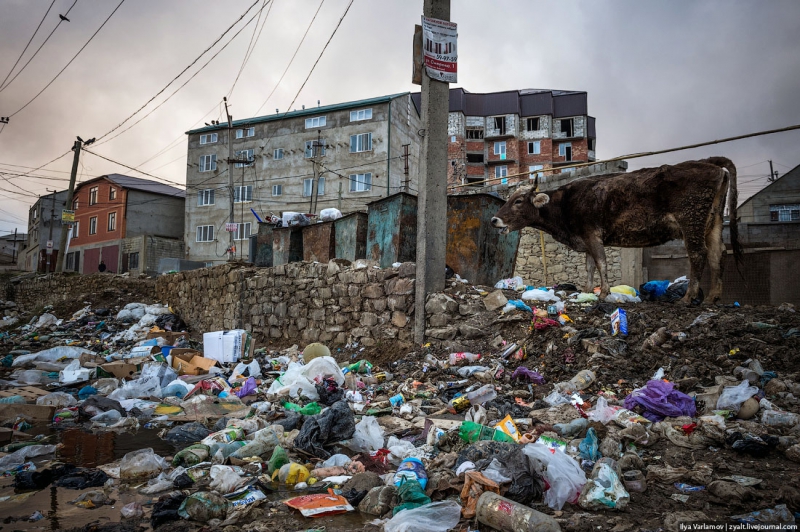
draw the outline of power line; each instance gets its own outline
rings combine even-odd
[[[33,34],[12,67],[9,72],[4,79],[2,83],[0,83],[0,87],[4,87],[3,86],[8,78],[14,70],[24,55],[47,16],[55,3],[55,0],[53,0],[47,10],[45,14],[37,26]]]
[[[240,22],[260,0],[255,0],[240,17],[229,26],[222,34],[185,68],[144,104],[116,126],[98,138],[99,141],[118,129],[140,112],[160,95],[181,76],[186,72],[194,65],[212,48]],[[148,113],[142,118],[145,118],[168,100],[189,81],[193,78],[208,65],[207,61],[195,74],[165,100]],[[217,56],[253,19],[251,18],[234,36],[231,40],[222,47],[211,59]],[[123,133],[140,122],[141,119],[121,132]],[[105,143],[120,135],[118,134],[113,137],[105,141]]]
[[[8,83],[0,84],[0,93],[11,84],[25,69],[49,40],[50,38],[64,21],[66,17],[76,4],[78,0],[74,0],[72,4],[63,16],[59,18],[59,22],[57,24],[33,54]]]
[[[111,13],[89,39],[72,58],[56,75],[50,82],[30,100],[14,113],[8,116],[12,117],[19,113],[34,101],[62,74],[94,38],[121,6],[125,0],[121,0],[120,2]]]
[[[255,113],[256,117],[272,96],[277,88],[281,83],[296,57],[318,14],[325,0],[321,0],[321,1],[308,26],[304,34],[294,52],[294,53],[281,76],[266,99],[257,110]]]
[[[264,0],[261,8],[249,43],[243,59],[242,64],[228,93],[228,98],[230,98],[241,75],[259,39],[274,4],[274,0]],[[269,1],[269,8],[264,18],[264,21],[259,31],[259,24],[262,12],[267,3]]]
[[[120,162],[114,160],[104,156],[98,154],[83,147],[83,151],[105,160],[124,167],[142,174],[164,182],[167,184],[174,186],[185,186],[185,185],[168,180],[143,171]]]

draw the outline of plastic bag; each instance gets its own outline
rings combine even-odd
[[[530,306],[526,305],[523,301],[519,300],[511,300],[502,308],[502,313],[506,313],[515,310],[519,310],[529,312],[533,312]]]
[[[556,390],[555,390],[543,399],[544,401],[551,406],[557,406],[561,404],[569,404],[570,400]]]
[[[579,503],[582,508],[589,510],[600,510],[609,508],[620,510],[627,506],[630,496],[624,487],[620,478],[612,464],[604,459],[595,465],[591,478],[586,484],[579,498]]]
[[[461,517],[461,507],[456,501],[448,500],[440,502],[436,502],[397,513],[393,518],[384,524],[384,532],[445,532],[456,527]]]
[[[299,463],[289,462],[280,467],[277,471],[273,472],[272,477],[273,481],[277,480],[282,483],[292,485],[302,482],[305,482],[310,476],[308,469]]]
[[[320,458],[326,459],[331,455],[324,447],[337,442],[351,438],[355,431],[355,424],[354,415],[345,401],[338,401],[319,415],[306,417],[300,430],[294,441],[295,448],[311,454]]]
[[[30,458],[54,453],[57,449],[56,445],[31,445],[17,450],[0,458],[0,473],[16,466],[23,464]]]
[[[360,422],[355,425],[355,431],[348,447],[354,451],[359,452],[369,452],[376,451],[383,448],[384,440],[384,432],[378,423],[376,418],[372,416],[363,416]]]
[[[625,398],[624,405],[626,409],[633,410],[637,406],[641,406],[644,410],[643,416],[652,422],[660,421],[667,417],[676,417],[685,416],[694,417],[696,413],[696,406],[693,398],[675,389],[673,383],[659,380],[649,380],[645,387],[635,390]]]
[[[504,279],[499,281],[495,284],[495,288],[499,289],[503,289],[516,290],[525,287],[524,282],[521,277],[517,276],[509,279]]]
[[[512,481],[511,471],[507,470],[495,457],[486,468],[482,471],[483,475],[491,480],[500,484]]]
[[[544,501],[551,509],[560,510],[566,502],[575,503],[587,480],[585,474],[577,462],[564,453],[559,451],[554,452],[544,445],[534,443],[523,446],[523,452],[533,461],[535,470],[549,483],[550,487],[545,493]]]
[[[399,465],[404,459],[411,457],[416,457],[420,458],[425,456],[424,451],[415,447],[411,442],[405,440],[401,440],[393,436],[390,436],[386,445],[386,447],[390,452],[388,457],[389,462],[395,465]]]
[[[585,437],[579,445],[580,453],[581,457],[587,460],[596,461],[601,457],[598,448],[598,439],[596,434],[594,428],[589,428]]]
[[[82,367],[79,360],[73,359],[64,370],[59,372],[59,381],[63,384],[67,384],[86,381],[89,379],[94,370]]]
[[[135,479],[150,478],[155,476],[168,467],[168,464],[164,458],[155,454],[152,448],[146,448],[127,453],[120,461],[120,479]]]
[[[211,489],[223,495],[231,493],[247,481],[247,479],[243,478],[236,473],[233,468],[222,465],[213,465],[210,470],[210,476],[212,480],[209,486]]]
[[[619,408],[609,407],[606,399],[604,396],[600,396],[597,401],[594,409],[588,413],[589,419],[593,421],[598,421],[604,424],[606,424],[614,418]]]
[[[314,385],[306,376],[302,374],[303,365],[297,362],[293,362],[289,364],[287,371],[274,380],[267,393],[269,395],[297,397],[302,396],[313,401],[319,400],[319,395]]]
[[[547,302],[551,301],[558,302],[562,300],[556,295],[552,289],[548,290],[535,289],[523,292],[521,296],[522,299],[528,301],[532,300],[533,301]]]
[[[235,378],[240,375],[248,377],[252,377],[257,378],[262,375],[261,370],[259,363],[255,360],[254,360],[248,364],[241,362],[236,365],[231,374],[231,378]]]
[[[60,346],[35,353],[17,356],[12,363],[12,367],[24,366],[36,362],[54,362],[63,359],[78,359],[83,353],[94,354],[94,353],[83,348],[64,346]]]
[[[144,511],[141,503],[137,502],[132,502],[122,507],[120,511],[122,518],[126,519],[133,518],[140,518],[144,516]]]
[[[36,405],[54,406],[58,408],[70,407],[76,405],[78,401],[74,396],[63,392],[54,392],[37,398]]]
[[[738,412],[743,402],[758,393],[758,388],[750,385],[749,381],[745,380],[736,386],[729,386],[724,388],[717,402],[716,410],[730,410],[734,412]]]
[[[91,418],[90,421],[93,423],[104,426],[108,426],[118,422],[122,417],[120,413],[116,410],[110,410],[99,414]]]
[[[576,303],[580,303],[595,302],[599,300],[596,294],[590,293],[586,293],[582,292],[582,293],[575,294],[571,297],[570,301]]]
[[[339,387],[344,384],[345,378],[339,366],[333,358],[329,356],[321,356],[313,359],[301,369],[301,374],[307,378],[310,382],[319,382],[324,378],[329,377],[333,377]]]
[[[189,519],[200,522],[207,522],[213,519],[224,519],[227,513],[230,504],[228,500],[217,494],[212,492],[196,492],[188,497],[182,502],[177,514],[185,519]]]
[[[323,221],[331,221],[336,220],[342,217],[342,212],[335,208],[327,208],[320,211],[320,219]]]
[[[268,463],[268,472],[271,474],[280,469],[285,464],[289,463],[288,455],[284,449],[280,446],[276,446]],[[342,455],[334,455],[337,456],[344,456]]]
[[[632,296],[628,294],[624,293],[611,293],[605,298],[605,302],[612,303],[640,303],[642,300],[637,296]]]
[[[270,426],[254,433],[254,438],[244,446],[232,453],[230,457],[242,459],[254,456],[261,456],[272,452],[280,443],[276,433]]]

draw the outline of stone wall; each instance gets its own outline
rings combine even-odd
[[[43,306],[54,305],[63,302],[78,302],[78,306],[82,306],[84,300],[93,300],[117,296],[122,298],[122,303],[128,303],[134,301],[155,302],[155,281],[151,279],[143,279],[129,278],[111,274],[102,274],[98,273],[90,275],[64,274],[36,277],[9,286],[12,298],[21,310],[30,311]],[[135,294],[135,298],[127,297],[127,294]]]
[[[410,341],[414,335],[412,318],[415,267],[413,263],[405,263],[397,268],[379,269],[370,261],[361,261],[352,267],[347,261],[335,260],[326,264],[301,262],[267,268],[247,268],[230,264],[160,276],[155,283],[159,300],[170,305],[195,331],[209,331],[238,328],[249,330],[258,343],[289,341],[313,342],[318,341],[333,345],[341,345],[354,341],[370,348],[382,340],[396,339]]]
[[[531,228],[524,228],[522,232],[516,260],[514,276],[521,276],[527,284],[547,286],[567,282],[576,283],[579,288],[584,289],[587,277],[586,268],[586,254],[574,251],[564,245],[557,242],[548,234],[544,233],[544,246],[547,277],[542,261],[542,250],[539,231]],[[609,282],[611,286],[621,284],[623,278],[621,253],[619,248],[606,248],[606,257]],[[595,286],[600,284],[599,272],[594,277]]]

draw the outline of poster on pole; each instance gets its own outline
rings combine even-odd
[[[53,251],[54,243],[52,240],[48,240],[46,243],[46,254],[48,255],[52,255]]]
[[[457,82],[457,24],[449,21],[422,17],[424,62],[427,74],[431,79],[443,82],[452,83]]]
[[[63,211],[62,209],[62,215],[61,220],[63,224],[71,224],[75,222],[75,211],[73,210],[68,210],[64,209]]]
[[[226,223],[225,226],[225,230],[228,232],[237,232],[238,230],[238,223]]]

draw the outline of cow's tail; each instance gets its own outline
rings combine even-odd
[[[730,235],[731,245],[736,263],[738,268],[741,265],[743,256],[743,249],[739,241],[737,213],[738,195],[737,174],[736,167],[730,159],[723,157],[713,157],[706,160],[710,163],[720,167],[729,174],[728,207]]]

